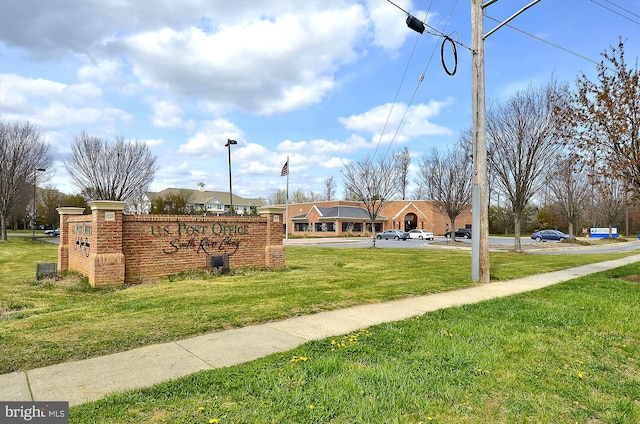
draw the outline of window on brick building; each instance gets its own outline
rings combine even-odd
[[[381,232],[382,230],[382,223],[375,223],[375,232]],[[371,224],[369,223],[366,224],[367,231],[371,232]]]
[[[335,232],[335,226],[333,222],[325,222],[321,223],[316,223],[315,226],[315,231],[318,232]]]
[[[308,230],[309,223],[294,223],[294,231],[299,232],[309,231]]]
[[[342,225],[342,232],[362,232],[362,223],[360,222],[343,222]]]

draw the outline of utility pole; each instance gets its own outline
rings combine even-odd
[[[484,41],[483,34],[484,28],[482,0],[472,0],[472,104],[473,126],[473,180],[472,203],[472,280],[487,284],[490,280],[488,238],[488,191],[486,121],[484,59]]]
[[[487,284],[490,280],[488,230],[488,186],[486,124],[484,53],[484,40],[524,11],[541,0],[534,0],[530,3],[508,18],[486,34],[484,32],[483,10],[499,0],[488,0],[484,3],[480,0],[471,0],[472,38],[472,104],[473,126],[473,175],[472,202],[472,246],[471,250],[472,262],[472,280]],[[388,1],[407,14],[406,24],[411,29],[421,34],[425,32],[425,23],[416,18],[390,0]],[[440,33],[440,35],[451,41],[445,34]],[[455,233],[455,227],[450,230]]]
[[[486,116],[484,57],[484,40],[489,36],[527,9],[541,0],[534,0],[496,27],[484,35],[484,29],[483,10],[498,0],[489,0],[483,4],[481,0],[471,0],[472,38],[472,101],[473,127],[473,171],[472,224],[472,280],[487,284],[490,280],[488,230],[488,184],[487,161]]]

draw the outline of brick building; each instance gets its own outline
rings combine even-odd
[[[337,200],[292,204],[288,204],[288,214],[287,231],[292,235],[321,236],[367,236],[371,234],[371,222],[367,211],[362,202]],[[443,235],[446,231],[449,220],[446,214],[436,202],[421,200],[394,200],[388,202],[381,210],[376,220],[376,232],[392,229],[399,229],[407,231],[415,228],[430,231],[437,235]],[[471,228],[471,210],[469,206],[456,220],[455,225],[458,228]]]

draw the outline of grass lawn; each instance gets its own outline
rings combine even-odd
[[[153,387],[112,395],[99,401],[70,408],[71,423],[358,423],[639,423],[640,417],[640,262],[617,269],[585,277],[538,291],[430,313],[400,322],[380,325],[342,337],[309,342],[291,351],[272,355],[243,365],[201,372]],[[496,266],[507,259],[499,257]]]
[[[149,344],[180,339],[198,334],[360,304],[451,290],[474,285],[470,280],[470,256],[468,251],[445,251],[414,249],[362,249],[303,247],[287,247],[286,258],[287,268],[280,271],[244,271],[222,276],[210,277],[202,273],[181,276],[156,283],[113,289],[91,289],[84,279],[69,274],[60,281],[40,283],[35,281],[36,262],[56,262],[57,246],[44,242],[32,242],[26,237],[11,237],[9,242],[0,244],[0,374],[117,352]],[[491,254],[491,279],[502,280],[620,257],[629,254],[583,255],[531,255],[508,253]]]

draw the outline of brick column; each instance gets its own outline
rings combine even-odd
[[[271,268],[280,268],[285,266],[285,252],[283,242],[283,228],[284,224],[283,215],[286,209],[275,207],[263,207],[258,210],[260,215],[267,218],[266,233],[265,262],[265,266]]]
[[[108,201],[100,200],[88,203],[92,211],[92,233],[89,260],[89,282],[94,287],[123,285],[125,281],[125,258],[123,252],[123,223],[122,212],[127,202],[117,201]]]
[[[59,272],[68,270],[69,256],[69,243],[70,231],[68,231],[68,226],[69,216],[74,215],[82,215],[84,212],[84,208],[76,207],[61,207],[56,209],[60,215],[60,231],[58,253],[58,263],[57,267]]]

